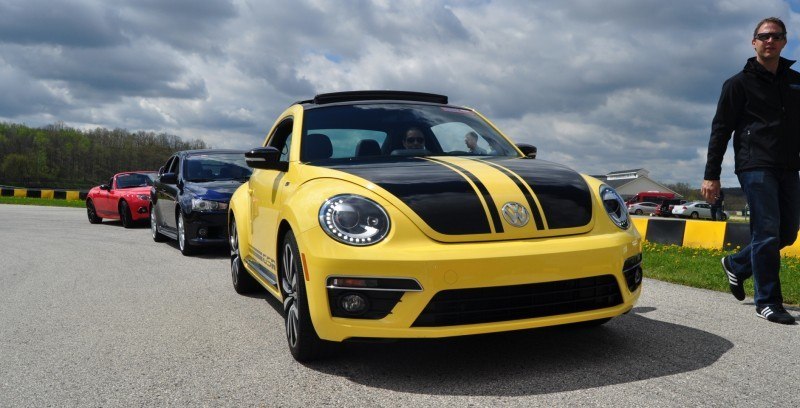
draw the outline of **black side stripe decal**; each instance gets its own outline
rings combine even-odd
[[[503,167],[489,161],[479,160],[481,162],[492,166],[498,169],[513,181],[517,186],[525,197],[532,214],[533,214],[534,220],[537,230],[544,230],[544,226],[542,216],[535,201],[527,188],[520,180],[518,176],[509,170]]]
[[[496,233],[503,233],[504,230],[500,216],[496,206],[488,190],[482,182],[472,173],[466,169],[458,165],[448,162],[444,162],[429,156],[429,160],[442,164],[451,166],[466,174],[479,190],[486,202],[489,210],[494,227]]]

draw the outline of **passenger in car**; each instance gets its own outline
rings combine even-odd
[[[471,154],[483,155],[487,154],[486,150],[478,146],[478,135],[475,131],[471,131],[466,133],[464,139],[465,143],[469,150]]]

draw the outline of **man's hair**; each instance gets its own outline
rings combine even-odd
[[[755,38],[758,33],[758,31],[760,27],[767,23],[773,23],[779,25],[784,33],[786,33],[786,27],[783,21],[780,19],[776,17],[770,17],[762,20],[758,23],[755,29],[753,34],[753,38]]]

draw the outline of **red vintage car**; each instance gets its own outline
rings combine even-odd
[[[94,187],[88,192],[86,200],[87,214],[90,223],[94,224],[101,223],[103,218],[121,220],[124,228],[130,228],[138,221],[150,220],[150,190],[157,173],[152,171],[134,171],[115,174],[108,183]]]

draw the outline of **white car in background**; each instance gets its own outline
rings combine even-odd
[[[696,201],[673,206],[672,215],[682,218],[703,219],[711,219],[711,205],[704,201]],[[719,218],[723,221],[728,219],[729,215],[723,211]]]
[[[628,213],[638,215],[653,215],[660,204],[649,202],[637,202],[639,203],[628,204]]]

